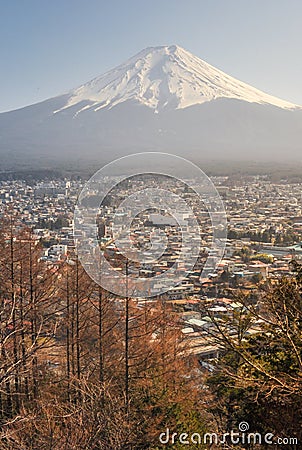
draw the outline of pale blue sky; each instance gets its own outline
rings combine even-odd
[[[0,111],[6,111],[37,102],[62,93],[87,81],[120,63],[147,46],[178,44],[211,64],[240,79],[276,96],[302,105],[302,58],[302,0],[107,0],[0,0],[0,46],[1,51],[0,82]]]

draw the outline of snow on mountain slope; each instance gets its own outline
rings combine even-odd
[[[66,164],[93,161],[107,162],[130,153],[141,151],[156,151],[171,152],[196,161],[211,160],[232,160],[301,161],[302,107],[277,99],[225,74],[177,46],[146,48],[122,65],[70,92],[21,109],[0,114],[0,153],[2,166],[13,168],[17,165],[36,166]]]
[[[193,105],[200,104],[221,98],[237,99],[252,103],[273,105],[285,109],[293,109],[300,108],[299,106],[277,98],[252,87],[228,75],[212,66],[178,46],[170,46],[150,47],[142,51],[114,69],[73,90],[69,94],[67,103],[61,108],[53,112],[56,113],[78,104],[79,108],[74,115],[86,110],[97,111],[104,108],[110,108],[128,100],[134,100],[158,112],[164,109],[182,109]]]

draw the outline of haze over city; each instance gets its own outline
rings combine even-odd
[[[302,440],[302,172],[301,150],[302,120],[301,2],[296,0],[195,0],[137,1],[30,0],[23,2],[1,1],[0,36],[2,46],[0,80],[0,450],[148,450],[228,448],[233,449],[300,449]]]

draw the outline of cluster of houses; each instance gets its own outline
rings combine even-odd
[[[207,210],[187,191],[184,197],[190,201],[190,206],[199,222],[200,234],[196,235],[196,228],[192,227],[193,219],[187,211],[178,208],[176,217],[169,213],[158,198],[158,207],[138,214],[133,222],[131,234],[131,246],[139,251],[145,249],[146,258],[143,264],[131,263],[128,269],[133,274],[144,277],[153,277],[176,265],[180,282],[164,293],[166,301],[171,303],[179,315],[183,334],[190,345],[190,352],[200,355],[202,363],[217,357],[220,348],[209,337],[213,328],[213,318],[232,316],[241,305],[235,301],[232,292],[239,287],[252,295],[257,288],[257,284],[269,278],[278,278],[291,274],[291,260],[302,260],[302,217],[301,184],[283,182],[273,183],[263,176],[251,176],[246,179],[232,180],[227,177],[214,177],[213,181],[223,198],[228,220],[228,237],[225,243],[225,252],[216,269],[205,277],[201,277],[202,269],[206,259],[211,250],[212,236],[211,221]],[[9,209],[13,209],[25,226],[31,227],[43,246],[42,259],[52,265],[74,251],[75,241],[80,237],[73,234],[73,216],[75,203],[84,182],[59,179],[31,185],[22,180],[0,181],[0,214],[5,215]],[[127,196],[127,186],[119,190],[118,195],[112,195],[101,208],[99,220],[99,233],[100,245],[108,260],[122,261],[122,252],[115,243],[117,237],[121,246],[129,244],[129,236],[124,236],[124,225],[129,219],[129,212],[121,206],[117,210],[116,202]],[[183,264],[178,261],[182,245],[186,246],[186,252],[193,252],[198,245],[201,251],[189,271],[185,271]],[[167,238],[167,246],[155,263],[151,252],[148,261],[148,249],[150,245],[150,235],[153,235],[153,245],[159,245],[163,233]],[[138,191],[143,185],[143,181],[133,181],[132,192]],[[179,230],[179,225],[186,234],[185,245]],[[88,193],[92,198],[97,195],[97,188]],[[173,193],[178,194],[181,189],[178,185]],[[254,324],[255,332],[259,324]]]

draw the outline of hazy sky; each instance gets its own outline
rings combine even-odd
[[[0,0],[0,41],[1,55],[0,78],[0,111],[5,111],[34,103],[65,92],[117,65],[147,46],[177,44],[231,75],[276,96],[302,105],[302,0],[110,0]]]

